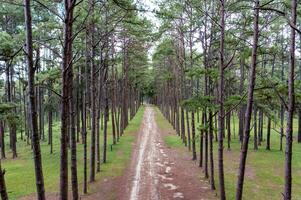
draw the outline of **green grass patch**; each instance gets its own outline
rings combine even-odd
[[[173,127],[171,125],[164,117],[163,115],[157,107],[155,109],[155,119],[158,126],[160,130],[171,133],[173,133],[169,130],[172,130]],[[184,148],[183,145],[182,140],[175,134],[168,134],[163,137],[163,139],[166,145],[171,148],[173,147],[178,148]]]
[[[2,166],[6,171],[5,175],[9,199],[16,199],[19,197],[35,193],[36,191],[34,169],[32,150],[26,143],[27,142],[19,140],[17,145],[18,157],[16,160],[11,159],[11,152],[8,151],[7,157],[8,159],[2,161]],[[143,117],[144,107],[141,107],[133,120],[130,121],[129,125],[125,131],[118,144],[113,146],[113,151],[111,151],[112,138],[111,121],[108,122],[108,132],[107,163],[101,165],[101,172],[96,174],[96,179],[100,180],[107,177],[116,177],[122,175],[126,166],[130,159],[132,148],[132,143],[134,142],[136,133],[139,129]],[[45,189],[47,193],[58,192],[59,185],[60,159],[60,123],[55,121],[53,128],[53,154],[50,154],[50,147],[45,140],[45,142],[41,142],[42,160],[45,185]],[[79,188],[82,192],[83,168],[83,144],[78,143],[77,148]],[[90,132],[88,132],[88,170],[89,168],[90,148]],[[101,146],[102,149],[102,131],[100,136]],[[6,147],[7,151],[9,148],[8,143]],[[47,129],[46,127],[45,133],[47,133]],[[89,169],[88,173],[89,176]]]

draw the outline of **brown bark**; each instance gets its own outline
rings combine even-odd
[[[90,159],[90,182],[94,182],[95,180],[95,167],[96,153],[95,155],[96,149],[96,123],[97,117],[96,108],[97,108],[96,104],[97,100],[96,79],[96,67],[94,61],[95,54],[94,37],[94,30],[95,26],[93,20],[95,19],[92,19],[89,25],[88,34],[89,39],[90,57],[89,55],[90,61],[90,65],[91,69],[90,71],[91,83],[90,90],[91,100],[90,98],[91,104],[91,132]],[[94,0],[90,0],[89,3],[91,7],[92,13],[94,12],[94,5],[95,1]]]
[[[249,78],[248,95],[246,113],[245,112],[244,129],[244,137],[241,152],[240,159],[240,163],[239,167],[237,184],[236,191],[236,200],[240,200],[242,199],[245,170],[246,161],[247,157],[248,150],[248,146],[250,134],[250,126],[252,113],[253,101],[253,94],[255,85],[256,73],[257,53],[258,45],[259,29],[258,25],[259,17],[259,0],[256,0],[254,7],[255,8],[255,12],[253,28],[253,41],[251,67],[250,66]]]
[[[65,0],[64,6],[65,10],[64,29],[63,57],[62,70],[62,99],[61,122],[61,139],[60,170],[60,191],[59,200],[67,200],[68,198],[68,143],[69,145],[68,138],[68,133],[70,121],[69,114],[70,116],[70,111],[69,107],[71,96],[73,78],[72,65],[72,42],[73,33],[72,35],[73,21],[74,21],[73,17],[73,13],[74,7],[76,3],[76,0]]]
[[[192,160],[197,160],[196,147],[195,127],[195,115],[194,111],[192,111],[191,115],[191,119],[192,135]]]
[[[224,52],[225,22],[225,2],[224,0],[220,0],[220,24],[221,28],[220,41],[220,53],[219,80],[219,87],[218,89],[219,93],[218,98],[219,102],[218,123],[218,169],[220,194],[220,198],[221,200],[225,200],[226,198],[224,180],[224,172],[223,155],[223,151],[224,147],[223,143],[224,129],[225,128],[224,121],[224,66],[225,68],[224,61]]]
[[[5,180],[4,175],[5,175],[5,171],[3,169],[2,171],[1,162],[1,158],[0,161],[0,191],[1,199],[4,200],[8,200],[8,196],[6,188]]]
[[[287,109],[288,115],[287,115],[286,138],[285,161],[285,182],[284,186],[283,199],[288,200],[292,199],[291,198],[292,178],[292,153],[293,131],[293,117],[295,104],[294,83],[295,58],[295,48],[296,50],[295,43],[295,33],[296,35],[295,31],[292,27],[291,29],[290,38],[290,49],[288,79],[288,104]],[[291,22],[294,26],[296,24],[297,12],[297,2],[296,0],[292,0],[291,3]]]
[[[35,173],[37,192],[37,199],[41,200],[45,200],[45,195],[44,182],[42,166],[42,159],[40,147],[39,138],[37,119],[36,101],[35,90],[35,72],[33,60],[33,53],[32,30],[32,26],[31,9],[30,0],[24,0],[24,6],[25,4],[24,11],[25,16],[26,34],[26,54],[27,58],[28,76],[29,99],[30,103],[29,109],[30,111],[30,116],[32,144],[34,159]]]
[[[210,168],[210,182],[211,190],[215,190],[215,186],[214,171],[214,166],[213,149],[213,115],[211,110],[209,110],[209,152]]]
[[[5,139],[4,124],[2,120],[0,122],[0,139],[1,155],[1,159],[5,159],[6,158],[5,151]]]

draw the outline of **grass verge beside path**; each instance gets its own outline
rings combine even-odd
[[[271,150],[269,151],[265,149],[266,141],[263,141],[261,146],[259,146],[259,150],[255,151],[253,149],[253,143],[252,132],[251,134],[245,177],[243,199],[248,200],[252,199],[261,200],[275,200],[282,199],[282,194],[284,182],[284,151],[279,151],[279,134],[275,131],[271,129]],[[237,138],[238,122],[237,117],[235,119],[234,127],[231,123],[233,135],[235,129],[236,130],[235,137],[232,135],[231,150],[227,150],[227,137],[224,141],[224,158],[225,180],[225,184],[227,196],[227,199],[235,199],[236,184],[240,152],[240,143]],[[293,146],[293,160],[292,164],[293,172],[293,183],[292,194],[293,200],[301,200],[301,194],[300,190],[301,184],[301,144],[298,144],[295,138]],[[163,116],[157,107],[156,109],[156,120],[160,129],[172,133],[165,136],[164,140],[167,145],[172,148],[176,148],[182,151],[185,147],[180,137],[177,136],[168,121]],[[217,142],[214,141],[215,182],[218,192],[217,147]],[[199,131],[196,130],[197,134],[196,142],[198,157],[199,155]],[[295,137],[297,134],[297,120],[295,119],[294,123]],[[265,138],[266,136],[266,125],[264,122],[264,130],[263,132]],[[285,150],[285,139],[284,137],[283,147]],[[199,123],[195,125],[198,127]]]
[[[6,160],[2,160],[2,166],[6,171],[5,176],[9,199],[13,200],[19,197],[30,195],[36,192],[34,169],[32,153],[30,146],[26,145],[26,142],[19,139],[17,148],[19,157],[16,159],[11,159],[11,153],[8,152]],[[113,151],[110,150],[112,142],[112,132],[111,121],[108,122],[108,138],[107,163],[101,165],[101,172],[96,174],[96,179],[101,180],[108,177],[116,177],[122,175],[131,157],[132,145],[135,140],[135,136],[140,127],[141,122],[143,118],[144,108],[142,105],[133,120],[129,122],[129,125],[125,131],[118,144],[113,146]],[[50,148],[46,141],[41,143],[41,147],[43,163],[43,169],[46,193],[57,193],[59,188],[60,152],[60,123],[56,122],[53,127],[53,154],[50,154]],[[79,189],[80,193],[82,193],[83,168],[83,145],[80,143],[77,144]],[[88,168],[89,170],[90,146],[90,133],[88,129]],[[102,133],[101,131],[100,143],[102,147]],[[8,151],[9,147],[7,143],[6,148]],[[47,127],[44,132],[47,133]]]

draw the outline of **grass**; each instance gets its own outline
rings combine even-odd
[[[29,146],[25,144],[27,143],[20,140],[19,139],[17,148],[18,152],[18,157],[16,160],[11,159],[11,152],[8,152],[7,157],[8,159],[2,161],[2,167],[5,168],[6,172],[5,176],[9,199],[13,199],[35,193],[36,191],[34,171],[33,158],[32,152]],[[111,120],[108,124],[108,140],[107,163],[101,165],[101,172],[96,175],[96,180],[101,180],[108,177],[116,177],[122,175],[127,164],[131,156],[132,144],[135,139],[135,135],[139,128],[143,117],[144,107],[141,107],[138,112],[125,131],[124,135],[120,138],[120,142],[116,145],[113,146],[113,151],[110,150],[110,144],[112,144],[111,129]],[[46,193],[54,193],[58,192],[59,184],[60,151],[60,144],[59,140],[60,136],[60,123],[55,121],[53,128],[53,154],[50,154],[50,148],[47,144],[47,142],[42,142],[41,146],[45,187]],[[79,142],[77,146],[78,160],[78,166],[79,188],[82,192],[83,168],[83,145]],[[88,164],[89,164],[90,150],[88,146]],[[88,139],[91,137],[88,131]],[[100,140],[102,143],[102,133]],[[5,149],[9,149],[8,144]]]
[[[284,151],[279,151],[279,134],[273,130],[271,132],[271,150],[269,151],[265,149],[265,140],[256,152],[253,149],[253,132],[251,134],[245,179],[243,198],[247,200],[250,199],[264,200],[271,199],[282,199],[282,194],[284,182]],[[225,183],[227,199],[235,199],[236,185],[240,151],[240,143],[237,138],[238,128],[238,118],[234,119],[234,127],[232,123],[232,135],[236,130],[236,138],[232,136],[231,149],[229,152],[225,147],[224,154]],[[300,190],[301,184],[301,145],[294,141],[293,148],[293,160],[292,164],[293,172],[293,182],[292,195],[294,200],[298,200],[301,199],[301,194]],[[173,135],[169,135],[164,138],[165,141],[168,146],[174,148],[181,149],[185,148],[180,138],[175,134]],[[156,118],[159,128],[163,130],[169,130],[173,129],[157,108]],[[214,144],[215,178],[217,187],[218,189],[217,152],[217,144],[215,141]],[[297,121],[295,118],[294,125],[295,136],[296,136],[297,126]],[[197,140],[197,153],[199,153],[199,140]],[[264,122],[264,138],[266,135],[266,127]],[[283,149],[285,149],[285,138],[283,141]],[[226,146],[226,137],[224,141],[224,146]],[[277,129],[276,124],[271,126]]]

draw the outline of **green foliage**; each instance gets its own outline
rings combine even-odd
[[[215,110],[217,108],[215,104],[214,103],[214,97],[210,96],[203,96],[197,95],[195,96],[194,96],[189,99],[182,101],[181,105],[188,110],[193,111],[199,110],[200,109],[204,109],[209,108],[207,109]]]
[[[14,53],[15,47],[15,41],[12,36],[8,34],[8,33],[4,31],[0,31],[0,39],[1,43],[0,44],[0,58],[3,60],[7,60]]]

